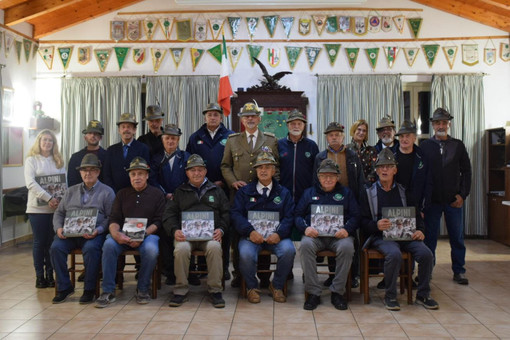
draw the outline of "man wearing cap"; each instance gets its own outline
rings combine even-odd
[[[53,217],[53,224],[56,235],[50,249],[51,258],[57,277],[57,294],[53,299],[53,303],[62,303],[75,292],[70,280],[67,264],[68,254],[74,249],[82,249],[86,272],[84,280],[84,291],[79,301],[82,304],[92,303],[94,296],[96,283],[101,261],[101,250],[107,233],[108,221],[115,195],[112,189],[99,181],[101,163],[95,154],[90,153],[85,155],[77,168],[82,178],[82,183],[71,186],[65,193]],[[95,228],[92,234],[86,234],[81,237],[67,237],[63,232],[64,221],[67,213],[75,209],[97,209],[97,218]]]
[[[389,115],[384,115],[378,123],[376,129],[379,140],[376,144],[375,147],[378,153],[382,151],[384,148],[389,147],[394,154],[399,146],[399,141],[395,139],[395,126],[394,122]]]
[[[231,214],[231,220],[240,237],[239,244],[240,261],[239,266],[242,276],[246,282],[248,302],[253,303],[260,303],[260,293],[256,276],[259,250],[268,249],[277,256],[277,266],[272,283],[268,286],[275,302],[286,302],[286,297],[283,292],[284,285],[293,264],[295,253],[295,249],[290,237],[294,216],[294,202],[289,191],[284,187],[273,177],[276,172],[276,160],[270,152],[261,152],[257,157],[254,166],[258,180],[240,188],[235,197],[235,201]],[[265,238],[255,229],[248,217],[250,211],[256,211],[261,212],[265,211],[278,212],[278,218],[279,224],[274,232]]]
[[[408,200],[403,186],[395,182],[395,177],[397,173],[397,163],[393,154],[389,148],[385,148],[379,154],[375,164],[378,180],[362,193],[361,206],[362,230],[368,238],[366,246],[374,247],[385,256],[384,263],[385,291],[384,304],[388,310],[400,310],[400,305],[397,299],[396,283],[401,266],[402,257],[401,250],[409,251],[414,259],[418,264],[418,285],[415,302],[429,309],[438,309],[440,305],[430,297],[430,280],[433,263],[433,256],[431,251],[424,243],[424,224],[419,209],[416,209],[416,230],[412,236],[412,241],[399,241],[383,240],[382,231],[390,229],[392,222],[382,216],[382,207],[404,207],[413,205]]]
[[[96,308],[103,308],[115,301],[115,280],[117,269],[117,258],[124,250],[139,250],[141,259],[136,294],[136,301],[140,304],[147,304],[150,300],[149,288],[152,273],[157,261],[159,252],[157,231],[162,227],[162,217],[165,206],[165,199],[163,194],[158,188],[148,185],[148,178],[150,169],[145,159],[136,156],[126,170],[129,175],[131,186],[120,190],[115,197],[109,222],[109,234],[103,246],[102,263],[103,277],[102,288],[103,292],[96,302]],[[134,241],[121,231],[126,218],[147,218],[144,241]]]
[[[178,187],[175,191],[173,197],[167,204],[163,217],[163,225],[168,234],[174,237],[174,264],[176,279],[174,290],[174,295],[170,302],[170,307],[178,307],[186,301],[189,289],[188,280],[191,251],[197,249],[204,251],[208,270],[207,285],[211,301],[215,308],[222,308],[226,305],[222,297],[222,281],[223,271],[222,248],[221,244],[223,235],[228,231],[229,223],[229,213],[230,207],[228,198],[222,189],[206,178],[207,171],[206,165],[201,156],[194,154],[189,157],[186,166],[186,173],[188,182]],[[214,230],[211,241],[193,241],[187,240],[186,236],[181,229],[182,215],[183,211],[195,211],[199,212],[212,211],[214,215]]]
[[[99,144],[104,133],[104,129],[100,121],[95,120],[91,120],[85,129],[81,131],[84,136],[84,139],[87,144],[85,148],[73,154],[69,161],[67,176],[68,188],[83,181],[78,169],[82,160],[85,155],[91,153],[96,155],[103,165],[106,157],[106,151]],[[101,180],[103,176],[100,172],[99,179]]]
[[[465,275],[465,257],[466,249],[464,243],[464,237],[463,204],[470,192],[471,182],[471,163],[465,146],[463,142],[448,135],[448,130],[450,126],[450,122],[453,118],[448,111],[442,108],[438,108],[430,119],[435,133],[430,139],[423,141],[420,145],[430,166],[433,185],[430,208],[425,210],[426,236],[425,242],[435,255],[439,233],[441,216],[444,215],[451,248],[452,269],[454,274],[453,279],[456,283],[467,285],[468,281]]]
[[[147,123],[149,130],[147,133],[139,137],[138,141],[147,145],[149,149],[151,157],[159,153],[163,150],[163,146],[161,138],[162,134],[162,129],[164,113],[161,110],[160,106],[156,105],[149,105],[146,110],[145,117],[143,118]]]
[[[319,184],[306,189],[296,208],[295,226],[304,234],[301,240],[300,254],[305,284],[305,290],[308,295],[304,305],[304,310],[314,310],[320,303],[322,288],[318,281],[316,258],[317,252],[323,250],[333,250],[336,254],[336,262],[335,275],[329,288],[331,292],[331,302],[336,309],[343,310],[347,309],[347,302],[343,296],[354,253],[354,236],[359,226],[360,211],[355,197],[349,188],[342,186],[338,180],[340,172],[336,163],[330,159],[324,159],[318,169]],[[315,214],[312,210],[312,205],[326,206],[343,205],[343,226],[330,237],[319,237],[318,231],[311,223],[311,216]]]
[[[129,166],[131,161],[138,156],[146,160],[150,159],[149,148],[144,144],[134,139],[136,128],[138,124],[134,116],[129,113],[122,113],[117,124],[119,133],[122,141],[108,147],[103,171],[104,183],[113,188],[115,192],[130,186],[130,180],[126,170]]]

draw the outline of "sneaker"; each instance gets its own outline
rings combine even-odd
[[[247,293],[247,298],[250,303],[260,303],[260,290],[259,290],[255,288],[253,289],[249,289]]]
[[[274,288],[273,284],[272,283],[269,285],[269,289],[273,298],[274,301],[279,303],[283,303],[286,302],[286,297],[283,292],[283,290]]]
[[[384,277],[377,285],[377,289],[385,289],[385,282]]]
[[[104,291],[96,301],[95,307],[98,308],[104,308],[108,306],[110,304],[116,301],[115,295],[112,293],[106,293]]]
[[[174,295],[170,301],[169,304],[170,307],[177,307],[181,306],[184,302],[188,301],[187,295],[175,295],[174,293]]]
[[[44,276],[39,276],[36,278],[36,282],[35,287],[38,288],[47,288],[48,286],[48,284]]]
[[[459,284],[464,285],[468,285],[469,283],[468,279],[466,278],[464,273],[457,273],[459,274],[454,274],[453,279],[453,280]]]
[[[308,294],[308,296],[304,304],[303,308],[306,310],[313,310],[317,308],[317,307],[321,302],[320,296],[312,294]]]
[[[75,288],[71,287],[69,289],[61,291],[58,291],[54,298],[53,297],[52,303],[55,304],[63,303],[68,297],[74,294],[74,289]]]
[[[142,292],[137,289],[135,295],[137,304],[148,304],[151,300],[150,294],[147,291],[143,292]]]
[[[329,276],[328,279],[326,279],[323,283],[324,286],[327,287],[331,286],[334,275],[333,277]]]
[[[81,304],[87,304],[92,303],[94,299],[95,291],[93,290],[84,290],[83,295],[80,297],[79,302]]]
[[[416,296],[415,304],[421,305],[428,309],[439,309],[439,306],[437,302],[433,299],[429,297],[426,297]]]
[[[399,302],[395,299],[384,298],[384,302],[386,309],[393,311],[398,311],[400,310],[400,306]]]
[[[348,307],[347,301],[345,300],[343,296],[337,293],[333,292],[331,294],[331,302],[336,309],[341,310],[346,310]]]
[[[222,293],[220,292],[216,292],[218,293],[210,293],[210,297],[213,307],[218,308],[224,308],[225,306],[225,301],[222,297]]]

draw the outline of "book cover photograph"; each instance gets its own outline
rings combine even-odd
[[[214,211],[182,211],[181,225],[181,229],[186,238],[187,241],[207,241],[213,239],[214,227]]]
[[[262,235],[264,239],[267,239],[271,234],[275,233],[278,228],[280,221],[279,216],[279,212],[271,211],[248,211],[248,219],[250,223],[257,232]]]
[[[54,174],[56,175],[36,176],[35,178],[36,182],[47,192],[55,198],[61,200],[67,188],[66,178],[65,174]],[[48,204],[48,202],[38,198],[37,203],[38,206],[43,206]]]
[[[342,205],[317,205],[313,204],[315,205],[311,205],[311,226],[318,231],[320,237],[332,237],[344,226],[343,207]]]
[[[404,241],[408,241],[412,240],[412,236],[416,230],[416,216],[415,207],[387,207],[382,209],[382,218],[386,218],[390,220],[392,224],[390,228],[383,231],[383,240]]]
[[[131,238],[132,241],[144,241],[145,231],[147,226],[148,218],[131,218],[127,217],[125,220],[122,230],[125,235]]]
[[[88,208],[86,209],[73,209],[66,211],[66,215],[64,220],[63,231],[64,236],[69,237],[81,237],[85,234],[92,234],[96,226],[97,221],[98,211],[96,208]]]

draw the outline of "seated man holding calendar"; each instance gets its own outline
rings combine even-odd
[[[124,250],[139,250],[141,259],[136,294],[136,301],[140,304],[147,304],[150,300],[149,288],[152,273],[157,262],[159,252],[157,230],[162,227],[162,217],[165,206],[165,198],[161,190],[147,184],[150,168],[145,159],[136,156],[131,162],[128,170],[131,186],[118,191],[114,201],[110,218],[109,230],[110,232],[103,246],[102,262],[103,276],[102,288],[103,292],[96,302],[95,308],[104,308],[115,301],[115,281],[118,257]]]
[[[286,279],[292,268],[295,255],[295,249],[290,237],[294,216],[294,201],[289,191],[278,183],[273,177],[276,171],[276,162],[274,157],[267,149],[258,155],[254,166],[258,180],[254,181],[239,189],[235,196],[234,206],[231,213],[232,222],[240,236],[239,246],[240,260],[239,268],[247,286],[247,298],[250,303],[260,303],[260,293],[256,276],[259,250],[268,249],[277,256],[277,266],[273,280],[269,287],[274,301],[282,303],[287,301],[283,289]]]
[[[194,154],[187,159],[185,170],[188,182],[179,186],[174,192],[173,197],[169,200],[163,216],[163,226],[168,234],[174,237],[174,268],[176,279],[174,290],[174,295],[169,304],[170,307],[179,307],[186,301],[189,288],[188,279],[191,251],[197,249],[205,251],[206,262],[208,270],[207,283],[211,301],[215,308],[225,308],[225,302],[222,297],[222,289],[223,263],[221,242],[224,234],[229,230],[229,201],[223,190],[207,179],[207,171],[205,163],[201,156]]]
[[[305,283],[305,290],[308,294],[304,306],[304,310],[314,310],[320,303],[322,288],[317,275],[316,252],[323,250],[330,250],[336,253],[336,260],[335,275],[329,288],[331,292],[331,301],[335,308],[341,310],[347,309],[348,305],[343,296],[354,253],[353,235],[359,226],[360,211],[355,197],[350,189],[341,185],[339,180],[340,172],[338,165],[332,159],[325,159],[320,164],[317,171],[319,183],[310,188],[306,189],[296,208],[296,215],[295,222],[296,228],[304,234],[301,240],[301,261]]]

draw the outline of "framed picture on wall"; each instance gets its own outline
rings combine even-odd
[[[2,87],[2,116],[4,120],[10,120],[13,116],[14,94],[14,89],[6,87]]]

